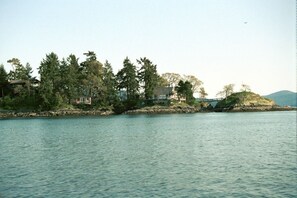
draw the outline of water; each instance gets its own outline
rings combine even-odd
[[[199,114],[116,116],[98,118],[94,117],[47,119],[26,119],[0,120],[0,197],[135,197],[268,197],[297,197],[296,112],[262,112],[260,113],[211,113]]]

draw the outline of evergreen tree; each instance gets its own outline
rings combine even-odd
[[[187,81],[191,83],[192,87],[193,94],[194,93],[199,93],[200,89],[200,86],[204,83],[196,77],[192,75],[185,75],[183,79],[185,80],[183,81]]]
[[[8,84],[8,75],[5,69],[3,64],[1,64],[0,67],[0,90],[1,88],[0,96],[3,97],[4,97],[5,94],[4,91]]]
[[[123,63],[123,68],[117,73],[118,87],[121,90],[125,90],[127,93],[127,98],[128,108],[132,108],[136,105],[139,95],[138,90],[139,92],[139,82],[137,76],[136,70],[136,66],[130,62],[129,58],[127,56]]]
[[[103,64],[97,60],[96,54],[94,52],[90,51],[87,53],[83,54],[87,56],[86,61],[85,61],[81,63],[82,81],[83,88],[82,93],[83,91],[83,95],[87,96],[92,97],[92,102],[99,103],[103,101],[104,100],[103,91]]]
[[[57,107],[62,104],[60,93],[60,79],[61,81],[60,72],[60,63],[58,57],[55,53],[51,53],[46,55],[46,58],[42,60],[42,61],[39,68],[40,80],[40,87],[39,92],[41,101],[41,107],[46,110],[53,109]]]
[[[78,97],[79,97],[80,93],[80,69],[79,65],[78,60],[75,55],[71,54],[66,60],[64,58],[61,62],[60,69],[61,82],[60,80],[60,86],[65,99],[66,99],[69,104],[72,102],[70,101]]]
[[[20,61],[20,60],[16,58],[11,59],[6,62],[11,63],[13,70],[9,72],[8,77],[9,81],[19,81],[23,85],[17,84],[13,87],[12,94],[16,97],[17,101],[15,101],[15,103],[19,103],[21,105],[25,105],[29,102],[31,94],[31,84],[34,78],[32,78],[32,73],[33,71],[29,63],[26,63],[26,66],[23,66]]]
[[[192,84],[188,81],[183,82],[185,81],[180,80],[177,87],[176,88],[177,93],[179,97],[185,97],[186,99],[186,103],[191,105],[192,104],[194,103],[195,98],[193,96]]]
[[[26,63],[25,69],[24,72],[24,79],[31,81],[33,79],[35,78],[33,77],[32,76],[33,71],[32,68],[29,63]]]
[[[103,81],[104,87],[103,85],[104,91],[104,104],[109,105],[110,105],[116,102],[117,100],[117,95],[116,86],[117,86],[116,82],[116,78],[113,72],[113,70],[111,65],[106,59],[106,61],[103,68]]]
[[[140,58],[140,60],[137,60],[138,64],[140,64],[139,77],[140,80],[143,85],[145,99],[150,99],[153,97],[154,91],[154,90],[158,84],[159,77],[157,73],[157,66],[153,64],[150,60],[144,57],[145,58]]]

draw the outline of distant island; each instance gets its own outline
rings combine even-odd
[[[265,96],[264,97],[271,99],[275,101],[277,105],[284,107],[286,106],[297,107],[297,93],[295,92],[290,91],[286,90],[282,90]]]
[[[248,85],[243,84],[240,92],[234,92],[234,84],[225,85],[222,90],[218,94],[219,98],[210,100],[206,98],[208,94],[203,86],[203,82],[193,75],[182,75],[174,73],[165,73],[161,75],[157,73],[157,65],[154,64],[146,57],[136,60],[136,64],[132,63],[128,57],[124,59],[122,68],[115,74],[110,63],[107,61],[103,64],[98,60],[94,52],[90,51],[85,53],[86,59],[80,63],[73,53],[66,58],[59,59],[57,55],[53,52],[49,54],[42,60],[38,69],[40,75],[40,79],[32,76],[33,71],[29,63],[23,65],[19,59],[13,58],[7,61],[13,69],[9,73],[4,69],[4,65],[0,65],[0,118],[11,117],[36,117],[57,116],[90,115],[130,114],[147,113],[186,113],[203,112],[256,111],[279,110],[289,110],[294,109],[289,107],[281,107],[268,97],[280,102],[278,93],[265,98],[252,92]],[[193,97],[195,92],[200,95],[199,99]],[[218,103],[215,106],[212,102]]]
[[[233,93],[229,96],[218,102],[214,110],[218,112],[229,111],[235,112],[254,111],[262,111],[277,110],[286,109],[282,108],[276,104],[273,100],[266,98],[262,97],[259,95],[252,92],[239,92],[237,93]]]

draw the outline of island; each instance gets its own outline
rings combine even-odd
[[[57,54],[51,52],[42,60],[38,69],[39,77],[32,76],[33,71],[29,63],[24,65],[18,58],[13,58],[7,61],[13,69],[7,73],[2,63],[0,66],[0,118],[21,117],[47,117],[70,116],[102,116],[118,114],[146,114],[179,113],[218,112],[272,111],[279,110],[294,110],[295,108],[278,106],[273,100],[265,98],[257,94],[252,92],[248,85],[243,84],[241,90],[234,92],[234,84],[225,85],[222,90],[218,94],[219,98],[213,99],[207,99],[207,93],[202,81],[194,75],[185,75],[169,72],[160,75],[157,70],[157,65],[147,58],[143,57],[136,60],[136,65],[127,56],[123,62],[123,67],[115,74],[110,62],[101,63],[93,51],[89,51],[83,54],[87,57],[80,63],[77,57],[71,53],[67,58],[59,59]],[[194,97],[195,94],[200,96],[197,98]]]

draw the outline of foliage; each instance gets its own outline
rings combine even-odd
[[[59,81],[60,87],[60,92],[64,95],[63,99],[64,97],[68,103],[69,104],[70,104],[72,100],[80,96],[80,85],[81,87],[80,78],[80,67],[78,61],[78,57],[77,59],[75,55],[71,54],[67,59],[63,59],[60,66],[60,83]]]
[[[29,63],[26,63],[26,66],[23,66],[20,61],[20,60],[16,58],[13,58],[9,60],[6,62],[11,63],[13,70],[9,72],[8,76],[9,80],[29,80],[33,77],[31,75],[33,71]]]
[[[181,75],[180,75],[176,73],[164,73],[163,75],[162,73],[162,78],[166,80],[169,84],[169,85],[173,87],[177,86],[180,80],[182,80],[182,79]]]
[[[5,69],[3,64],[1,64],[0,67],[0,83],[3,84],[1,83],[6,83],[8,80],[8,75]]]
[[[119,100],[117,94],[117,87],[116,76],[114,75],[112,67],[110,63],[106,60],[106,61],[103,67],[103,89],[104,95],[103,104],[107,105],[111,105]]]
[[[39,68],[40,80],[40,84],[39,93],[41,104],[41,108],[47,110],[57,108],[60,104],[61,106],[61,96],[59,92],[60,90],[60,85],[61,77],[59,71],[60,67],[60,63],[58,57],[55,53],[51,53],[46,55],[46,58],[42,60],[41,64]]]
[[[250,86],[246,84],[242,84],[241,86],[241,90],[239,91],[244,92],[251,92],[251,90]]]
[[[3,65],[0,65],[0,104],[1,108],[10,109],[27,109],[50,110],[65,108],[73,108],[74,101],[81,97],[91,97],[92,104],[76,104],[76,108],[86,109],[107,108],[113,108],[114,112],[121,113],[127,110],[155,104],[153,100],[154,91],[156,87],[177,86],[178,95],[186,99],[187,104],[194,104],[193,91],[197,91],[198,88],[201,88],[202,82],[193,75],[184,76],[174,73],[166,73],[159,77],[157,71],[157,65],[153,64],[148,58],[140,58],[137,62],[139,69],[126,57],[123,62],[123,66],[116,75],[113,72],[112,65],[107,61],[103,64],[98,60],[96,54],[91,51],[84,53],[86,58],[80,63],[78,58],[72,54],[60,61],[57,55],[53,52],[46,54],[45,58],[41,61],[38,71],[40,75],[40,82],[32,75],[32,69],[29,63],[23,65],[18,58],[12,58],[6,62],[11,63],[12,70],[8,73],[6,72]],[[165,105],[170,105],[170,99]]]
[[[139,79],[142,84],[143,84],[145,100],[146,98],[147,100],[152,98],[154,93],[154,90],[157,86],[159,77],[157,73],[157,66],[153,64],[150,60],[144,57],[145,58],[141,58],[138,60],[137,61],[140,66],[139,75]]]
[[[129,58],[127,56],[123,63],[123,68],[117,73],[118,89],[121,90],[125,90],[127,93],[127,101],[126,101],[128,108],[133,108],[136,106],[139,95],[138,90],[139,92],[139,81],[137,77],[136,68],[136,66],[130,62]]]
[[[199,90],[200,98],[205,99],[208,94],[206,92],[204,88],[205,87],[200,87]]]
[[[0,96],[3,97],[4,97],[6,92],[7,92],[8,88],[7,89],[8,83],[8,75],[5,69],[3,64],[1,64],[0,67]]]
[[[193,94],[194,93],[199,93],[200,89],[200,86],[203,84],[201,80],[200,80],[196,77],[192,75],[185,75],[184,77],[184,81],[187,81],[191,83],[192,87]]]
[[[103,64],[97,60],[96,54],[93,52],[89,51],[88,53],[84,53],[85,56],[86,54],[86,59],[85,61],[81,63],[82,83],[82,95],[92,97],[92,102],[99,104],[104,98],[102,94],[103,92]]]
[[[264,98],[259,95],[252,92],[247,92],[243,91],[245,92],[240,92],[234,93],[230,95],[224,99],[217,103],[216,108],[232,108],[236,106],[271,106],[275,105],[274,101],[270,100],[271,99]]]
[[[181,80],[180,80],[177,87],[176,88],[177,93],[180,99],[182,97],[186,98],[186,103],[189,104],[194,104],[195,100],[195,98],[193,96],[192,85],[189,81],[185,81],[185,82]]]
[[[223,90],[217,93],[217,96],[221,96],[221,97],[225,98],[231,95],[234,91],[234,86],[236,85],[232,84],[227,84],[229,85],[225,85],[223,88]]]
[[[157,86],[160,87],[165,87],[170,86],[170,84],[164,77],[160,76],[158,76],[157,82]]]

